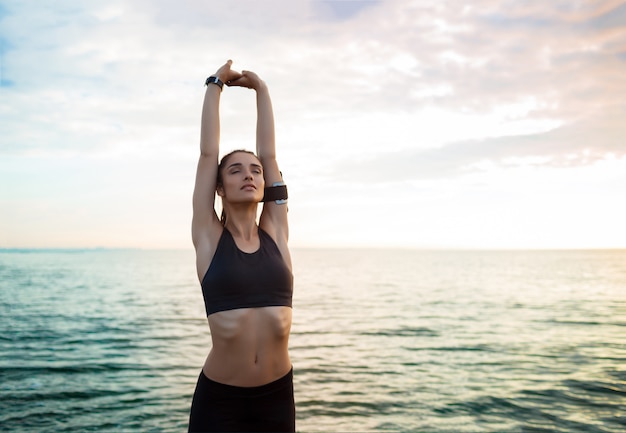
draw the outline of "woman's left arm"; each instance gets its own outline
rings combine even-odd
[[[242,71],[242,76],[227,84],[237,86],[247,87],[256,91],[257,116],[256,139],[256,146],[257,154],[263,167],[265,186],[270,187],[275,184],[283,181],[276,158],[275,130],[272,104],[267,84],[252,71]],[[268,201],[264,203],[260,221],[261,228],[270,234],[279,244],[287,242],[289,235],[286,203],[279,204],[275,201]]]
[[[270,187],[275,184],[283,182],[282,175],[279,169],[276,157],[276,150],[274,120],[272,104],[268,88],[264,81],[256,90],[257,108],[257,123],[256,140],[257,154],[263,167],[264,173],[265,186]],[[289,234],[288,228],[287,207],[286,202],[274,201],[265,201],[263,207],[260,223],[261,227],[272,235],[275,235],[275,239],[287,242]]]

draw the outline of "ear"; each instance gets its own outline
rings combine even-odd
[[[216,193],[217,191],[218,196],[223,197],[224,197],[224,189],[222,185],[218,185],[216,188]]]

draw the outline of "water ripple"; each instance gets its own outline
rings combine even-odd
[[[626,309],[622,291],[626,284],[626,252],[473,252],[349,251],[294,250],[293,258],[297,269],[291,347],[299,431],[558,432],[613,432],[626,430],[626,349],[623,344]],[[0,254],[0,430],[27,432],[185,431],[194,383],[210,347],[210,336],[190,252],[84,251],[72,253]]]

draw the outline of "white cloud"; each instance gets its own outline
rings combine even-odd
[[[290,183],[295,243],[305,245],[313,242],[430,245],[487,245],[489,240],[480,222],[487,211],[502,216],[494,238],[503,239],[516,217],[496,199],[502,194],[494,185],[508,185],[512,196],[524,190],[525,182],[512,182],[524,170],[564,186],[571,178],[562,174],[584,169],[590,185],[601,172],[592,168],[624,164],[624,136],[626,47],[626,7],[619,1],[503,2],[484,0],[463,6],[448,1],[243,1],[224,4],[204,1],[132,1],[83,2],[68,0],[59,2],[6,2],[0,17],[2,28],[0,107],[0,155],[14,167],[1,172],[0,202],[13,210],[11,220],[0,216],[0,224],[15,234],[3,244],[31,244],[26,223],[11,229],[30,210],[76,208],[76,214],[95,222],[118,243],[186,246],[188,239],[173,240],[181,224],[187,224],[190,209],[183,197],[189,197],[197,151],[203,80],[228,58],[235,59],[235,68],[255,69],[270,85],[275,105],[281,167]],[[241,89],[225,89],[222,100],[222,148],[254,147],[254,94]],[[401,211],[397,227],[410,227],[414,235],[378,230],[363,238],[364,231],[389,217],[390,209]],[[418,214],[424,228],[439,221],[458,222],[456,212],[474,220],[454,230],[422,230],[411,220]],[[474,198],[464,198],[465,183],[484,174],[490,181],[477,184]],[[141,221],[152,221],[159,233],[138,237]],[[510,236],[510,245],[528,245],[522,238],[538,225]],[[82,205],[89,192],[99,195],[101,204]],[[68,234],[78,222],[56,221]],[[433,189],[427,201],[413,198],[427,189]],[[550,202],[550,194],[543,201],[527,201],[528,208]],[[124,213],[134,223],[114,225]],[[383,195],[392,205],[371,199]],[[579,235],[588,246],[594,237]],[[103,181],[115,173],[119,182]],[[320,206],[329,212],[312,212]],[[63,188],[78,183],[82,188]]]

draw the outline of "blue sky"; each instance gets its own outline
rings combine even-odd
[[[212,1],[63,1],[0,1],[0,247],[95,247],[190,248],[191,191],[198,152],[199,124],[204,79],[228,58],[234,59],[234,68],[255,70],[270,85],[275,107],[280,165],[290,189],[291,245],[296,246],[386,246],[420,248],[626,248],[626,143],[626,4],[622,1],[376,1],[324,0],[216,2]],[[243,89],[225,89],[222,99],[222,151],[254,147],[254,94]]]

